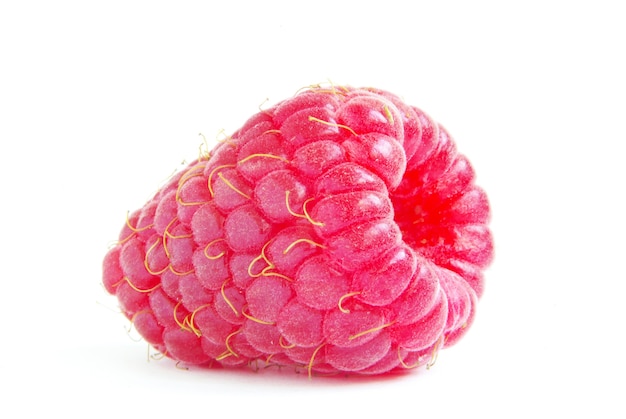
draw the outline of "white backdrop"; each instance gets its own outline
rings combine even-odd
[[[0,147],[2,194],[1,214],[0,365],[0,417],[26,417],[47,412],[79,413],[87,417],[172,417],[176,414],[200,417],[321,417],[451,417],[459,415],[513,417],[624,417],[624,358],[624,190],[623,145],[626,140],[625,19],[618,1],[430,2],[318,1],[314,3],[290,1],[148,1],[64,2],[3,2],[0,6]],[[172,172],[197,156],[201,132],[211,141],[238,128],[267,99],[265,106],[294,94],[299,88],[328,80],[341,84],[378,87],[397,93],[444,124],[472,163],[492,202],[496,254],[473,328],[457,346],[441,352],[434,368],[391,380],[311,380],[291,373],[255,374],[199,369],[181,370],[168,360],[149,360],[146,343],[135,342],[116,306],[100,285],[101,260],[124,222],[125,213],[142,205]]]

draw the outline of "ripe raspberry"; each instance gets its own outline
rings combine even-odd
[[[485,192],[474,184],[474,172],[468,160],[457,151],[451,136],[425,113],[383,90],[315,86],[253,116],[236,133],[173,177],[144,207],[130,214],[117,243],[103,259],[103,281],[108,292],[117,296],[122,310],[146,341],[170,358],[191,364],[220,364],[224,366],[243,366],[259,360],[269,365],[293,365],[317,373],[346,372],[376,374],[422,366],[432,361],[438,350],[458,342],[473,321],[477,299],[483,291],[483,271],[493,256],[492,236],[488,228],[489,208]]]

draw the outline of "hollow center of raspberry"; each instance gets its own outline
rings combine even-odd
[[[429,247],[438,246],[442,245],[448,241],[446,229],[441,227],[445,225],[445,220],[444,211],[436,205],[422,200],[418,193],[408,194],[408,195],[401,192],[391,193],[390,198],[394,207],[394,219],[402,232],[403,240],[416,251]]]

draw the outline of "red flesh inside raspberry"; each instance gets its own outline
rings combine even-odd
[[[456,343],[470,327],[483,286],[483,272],[493,257],[493,241],[488,227],[489,205],[485,192],[474,184],[474,172],[467,158],[458,153],[451,136],[425,113],[383,90],[315,86],[252,117],[228,139],[178,173],[144,207],[130,214],[119,236],[119,242],[103,259],[103,280],[106,291],[117,296],[122,310],[149,344],[173,359],[190,364],[238,367],[253,364],[292,365],[311,374],[346,373],[377,375],[432,364],[438,350]]]

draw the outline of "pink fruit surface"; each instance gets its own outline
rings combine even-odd
[[[251,117],[237,132],[172,177],[145,206],[129,214],[115,246],[103,258],[103,283],[108,292],[117,296],[122,311],[148,343],[168,357],[188,364],[239,367],[251,364],[290,365],[312,374],[345,373],[375,375],[411,369],[431,363],[438,350],[458,342],[474,320],[477,302],[483,291],[483,273],[493,257],[493,240],[488,226],[490,211],[486,193],[474,183],[474,171],[444,128],[419,109],[407,104],[389,92],[368,88],[313,86]]]

